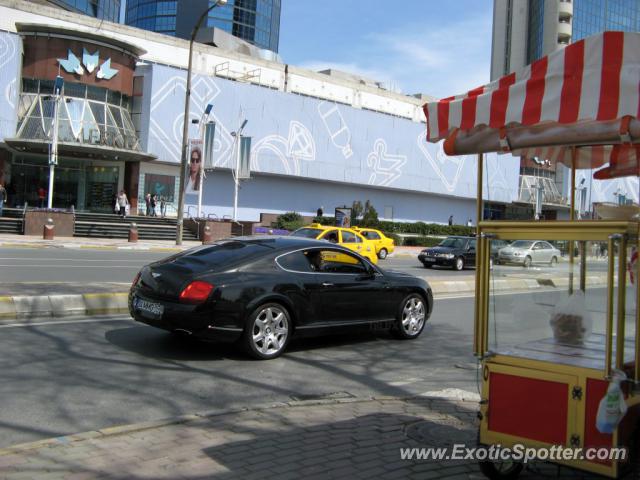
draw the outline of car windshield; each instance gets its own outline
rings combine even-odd
[[[312,228],[301,228],[291,233],[291,236],[302,237],[307,238],[311,238],[315,239],[322,231],[323,230]]]
[[[463,239],[459,238],[445,238],[438,246],[450,248],[461,248],[464,246],[465,242]]]
[[[515,248],[528,249],[532,247],[533,242],[531,241],[518,240],[518,241],[513,242],[510,246]]]

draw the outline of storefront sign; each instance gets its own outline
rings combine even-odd
[[[335,216],[336,226],[349,228],[351,225],[350,220],[351,222],[351,208],[343,207],[345,208],[335,208]]]
[[[99,63],[99,49],[91,55],[87,50],[83,48],[82,61],[73,53],[71,49],[68,50],[68,55],[66,59],[59,58],[58,61],[61,67],[68,73],[76,74],[81,76],[84,75],[85,71],[91,75]],[[107,58],[100,66],[96,74],[97,79],[111,80],[119,71],[119,70],[111,68],[111,59]]]

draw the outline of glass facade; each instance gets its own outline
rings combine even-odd
[[[143,29],[174,36],[176,35],[176,26],[177,0],[128,0],[126,7],[126,24]]]
[[[281,0],[229,0],[226,5],[217,6],[210,12],[205,24],[206,26],[218,28],[261,48],[267,49],[278,53]],[[188,16],[195,23],[202,11],[213,4],[214,0],[206,2],[197,2],[190,0],[128,0],[126,8],[126,24],[136,27],[185,38],[190,36],[193,25],[188,21],[189,28],[179,29],[178,15]]]
[[[101,146],[134,151],[142,151],[129,112],[130,100],[128,96],[102,88],[74,83],[65,83],[63,95],[58,104],[58,140],[62,142]],[[26,140],[50,140],[55,111],[55,99],[53,95],[53,81],[45,80],[23,79],[23,88],[18,107],[18,120],[17,137]]]
[[[121,0],[48,0],[53,4],[94,17],[114,22],[119,22]]]
[[[531,63],[543,56],[544,22],[544,6],[545,0],[530,0],[529,5],[529,26],[527,44],[527,63]]]
[[[576,41],[597,33],[608,30],[625,31],[640,31],[640,2],[637,0],[574,0],[573,15],[572,41]]]

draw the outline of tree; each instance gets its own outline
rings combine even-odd
[[[358,224],[358,220],[361,216],[363,213],[363,206],[361,202],[359,201],[354,201],[352,205],[351,214],[351,225],[354,226]]]
[[[365,205],[363,211],[363,217],[361,223],[362,226],[367,227],[377,227],[379,223],[378,213],[369,200],[366,200]]]
[[[302,216],[296,212],[288,212],[278,216],[275,223],[275,227],[281,229],[285,229],[291,231],[301,228],[304,224],[304,220]]]

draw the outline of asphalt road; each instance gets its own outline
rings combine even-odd
[[[39,325],[0,327],[0,399],[0,448],[19,443],[111,426],[163,418],[184,414],[332,394],[361,397],[376,395],[408,396],[451,387],[476,392],[476,374],[471,353],[472,338],[473,298],[437,300],[433,315],[421,336],[415,341],[396,341],[386,332],[365,331],[320,338],[294,340],[284,357],[268,362],[251,361],[232,345],[199,343],[192,340],[176,338],[169,333],[136,323],[126,317],[70,320],[66,323],[43,323]]]
[[[104,282],[130,283],[142,266],[170,255],[166,252],[79,249],[57,248],[0,248],[0,294],[2,294],[2,283],[33,282],[99,283]],[[379,267],[398,269],[429,278],[452,277],[459,278],[464,275],[473,275],[474,269],[458,272],[447,269],[424,269],[415,257],[396,257],[379,261]]]

